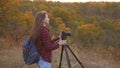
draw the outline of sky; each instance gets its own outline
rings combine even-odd
[[[102,2],[100,1],[109,2],[120,2],[120,0],[45,0],[48,1],[54,1],[67,2]]]

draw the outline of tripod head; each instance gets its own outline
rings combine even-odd
[[[72,35],[71,34],[71,33],[63,30],[61,34],[61,38],[62,40],[66,40],[67,37]]]

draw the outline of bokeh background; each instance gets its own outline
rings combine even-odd
[[[66,2],[62,2],[56,1],[56,2],[41,0],[32,0],[34,1],[28,0],[0,0],[0,68],[36,68],[36,64],[32,65],[25,65],[22,56],[22,44],[24,39],[28,37],[28,36],[31,32],[32,26],[34,22],[34,17],[36,13],[37,12],[43,10],[47,11],[50,19],[50,25],[47,27],[49,28],[51,33],[51,37],[53,38],[56,36],[58,36],[61,31],[61,30],[70,31],[72,35],[72,36],[67,38],[68,44],[86,68],[119,68],[120,66],[120,2]],[[60,48],[54,51],[53,54],[53,59],[52,68],[56,68],[58,67],[61,50],[61,46]],[[72,67],[73,68],[79,68],[81,67],[70,53],[69,53],[71,61]],[[67,68],[67,64],[65,56],[62,58],[64,59],[63,64],[62,63],[63,68]]]

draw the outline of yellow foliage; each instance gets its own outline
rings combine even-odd
[[[47,10],[48,7],[43,4],[40,4],[39,7],[40,10]]]
[[[55,18],[55,21],[54,26],[58,28],[57,34],[58,33],[62,31],[62,30],[69,31],[70,31],[70,28],[66,27],[65,23],[63,22],[61,18]]]
[[[57,17],[59,18],[55,18],[55,22],[54,24],[57,28],[60,24],[64,24],[61,18]]]
[[[68,31],[69,33],[70,29],[71,28],[66,27],[65,24],[60,24],[58,28],[58,32],[62,31],[63,30]]]
[[[21,25],[25,25],[32,26],[34,21],[34,17],[32,13],[32,11],[27,11],[21,15],[20,18],[20,20],[21,18],[23,22],[21,22]]]
[[[95,37],[99,35],[101,32],[100,28],[95,26],[94,24],[84,24],[82,25],[77,27],[77,29],[81,31],[82,35],[87,36]]]

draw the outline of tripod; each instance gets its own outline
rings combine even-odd
[[[68,48],[75,58],[81,66],[83,68],[84,68],[83,64],[82,64],[73,52],[68,45],[62,45],[62,47],[60,59],[59,67],[57,68],[61,68],[62,60],[63,54],[63,50],[65,50],[67,60],[68,68],[71,68],[71,65],[68,53],[67,48]]]

